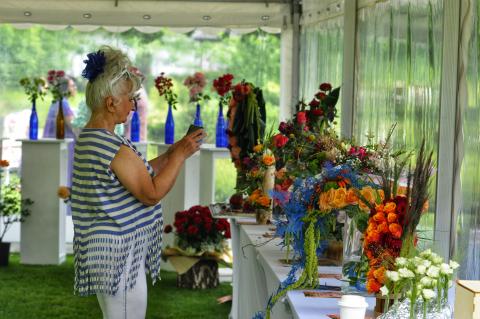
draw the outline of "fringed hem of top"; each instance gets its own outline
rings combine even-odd
[[[126,283],[129,290],[135,286],[142,260],[145,264],[146,272],[150,274],[154,285],[160,277],[161,250],[162,240],[162,229],[163,223],[161,217],[149,225],[136,230],[129,234],[123,235],[113,235],[97,234],[89,235],[88,238],[75,238],[74,243],[74,254],[75,274],[74,293],[81,296],[85,296],[97,294],[115,295],[119,288],[119,284],[130,252],[133,251],[132,263],[128,273]],[[145,260],[144,258],[145,246],[147,244],[147,252]]]

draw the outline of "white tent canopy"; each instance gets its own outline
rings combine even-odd
[[[17,24],[21,27],[27,27],[32,24],[41,24],[50,30],[54,29],[58,30],[70,25],[81,31],[90,31],[104,25],[109,31],[121,32],[133,27],[143,32],[156,32],[162,27],[178,28],[179,32],[188,32],[193,27],[256,29],[261,28],[268,32],[280,32],[280,28],[290,22],[290,0],[246,1],[176,1],[142,0],[49,0],[42,1],[33,0],[1,0],[0,5],[0,23],[8,23]]]

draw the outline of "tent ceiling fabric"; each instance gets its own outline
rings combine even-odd
[[[117,32],[122,32],[134,27],[140,31],[149,33],[156,32],[162,27],[169,27],[180,32],[187,32],[193,28],[223,29],[227,28],[236,29],[252,29],[261,28],[268,32],[279,32],[283,25],[290,21],[290,0],[275,0],[261,1],[257,0],[243,1],[193,1],[126,0],[3,0],[0,3],[0,23],[11,23],[20,28],[24,28],[40,24],[51,30],[56,29],[62,29],[68,26],[72,26],[81,31],[89,31],[94,30],[101,26],[110,31]]]

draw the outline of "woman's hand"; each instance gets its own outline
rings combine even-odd
[[[199,150],[203,140],[207,135],[203,129],[191,133],[187,135],[179,141],[172,145],[171,150],[169,150],[174,157],[178,156],[183,160],[187,159],[192,155]]]

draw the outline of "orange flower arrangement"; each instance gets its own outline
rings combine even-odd
[[[260,189],[257,189],[248,197],[247,202],[248,205],[254,208],[269,208],[271,203],[271,198]]]
[[[393,269],[393,263],[396,257],[400,257],[400,251],[402,247],[403,222],[408,205],[406,196],[400,195],[392,199],[386,200],[372,208],[365,235],[364,244],[364,251],[369,261],[370,270],[367,274],[367,283],[366,288],[369,293],[378,293],[385,281],[385,271]]]

